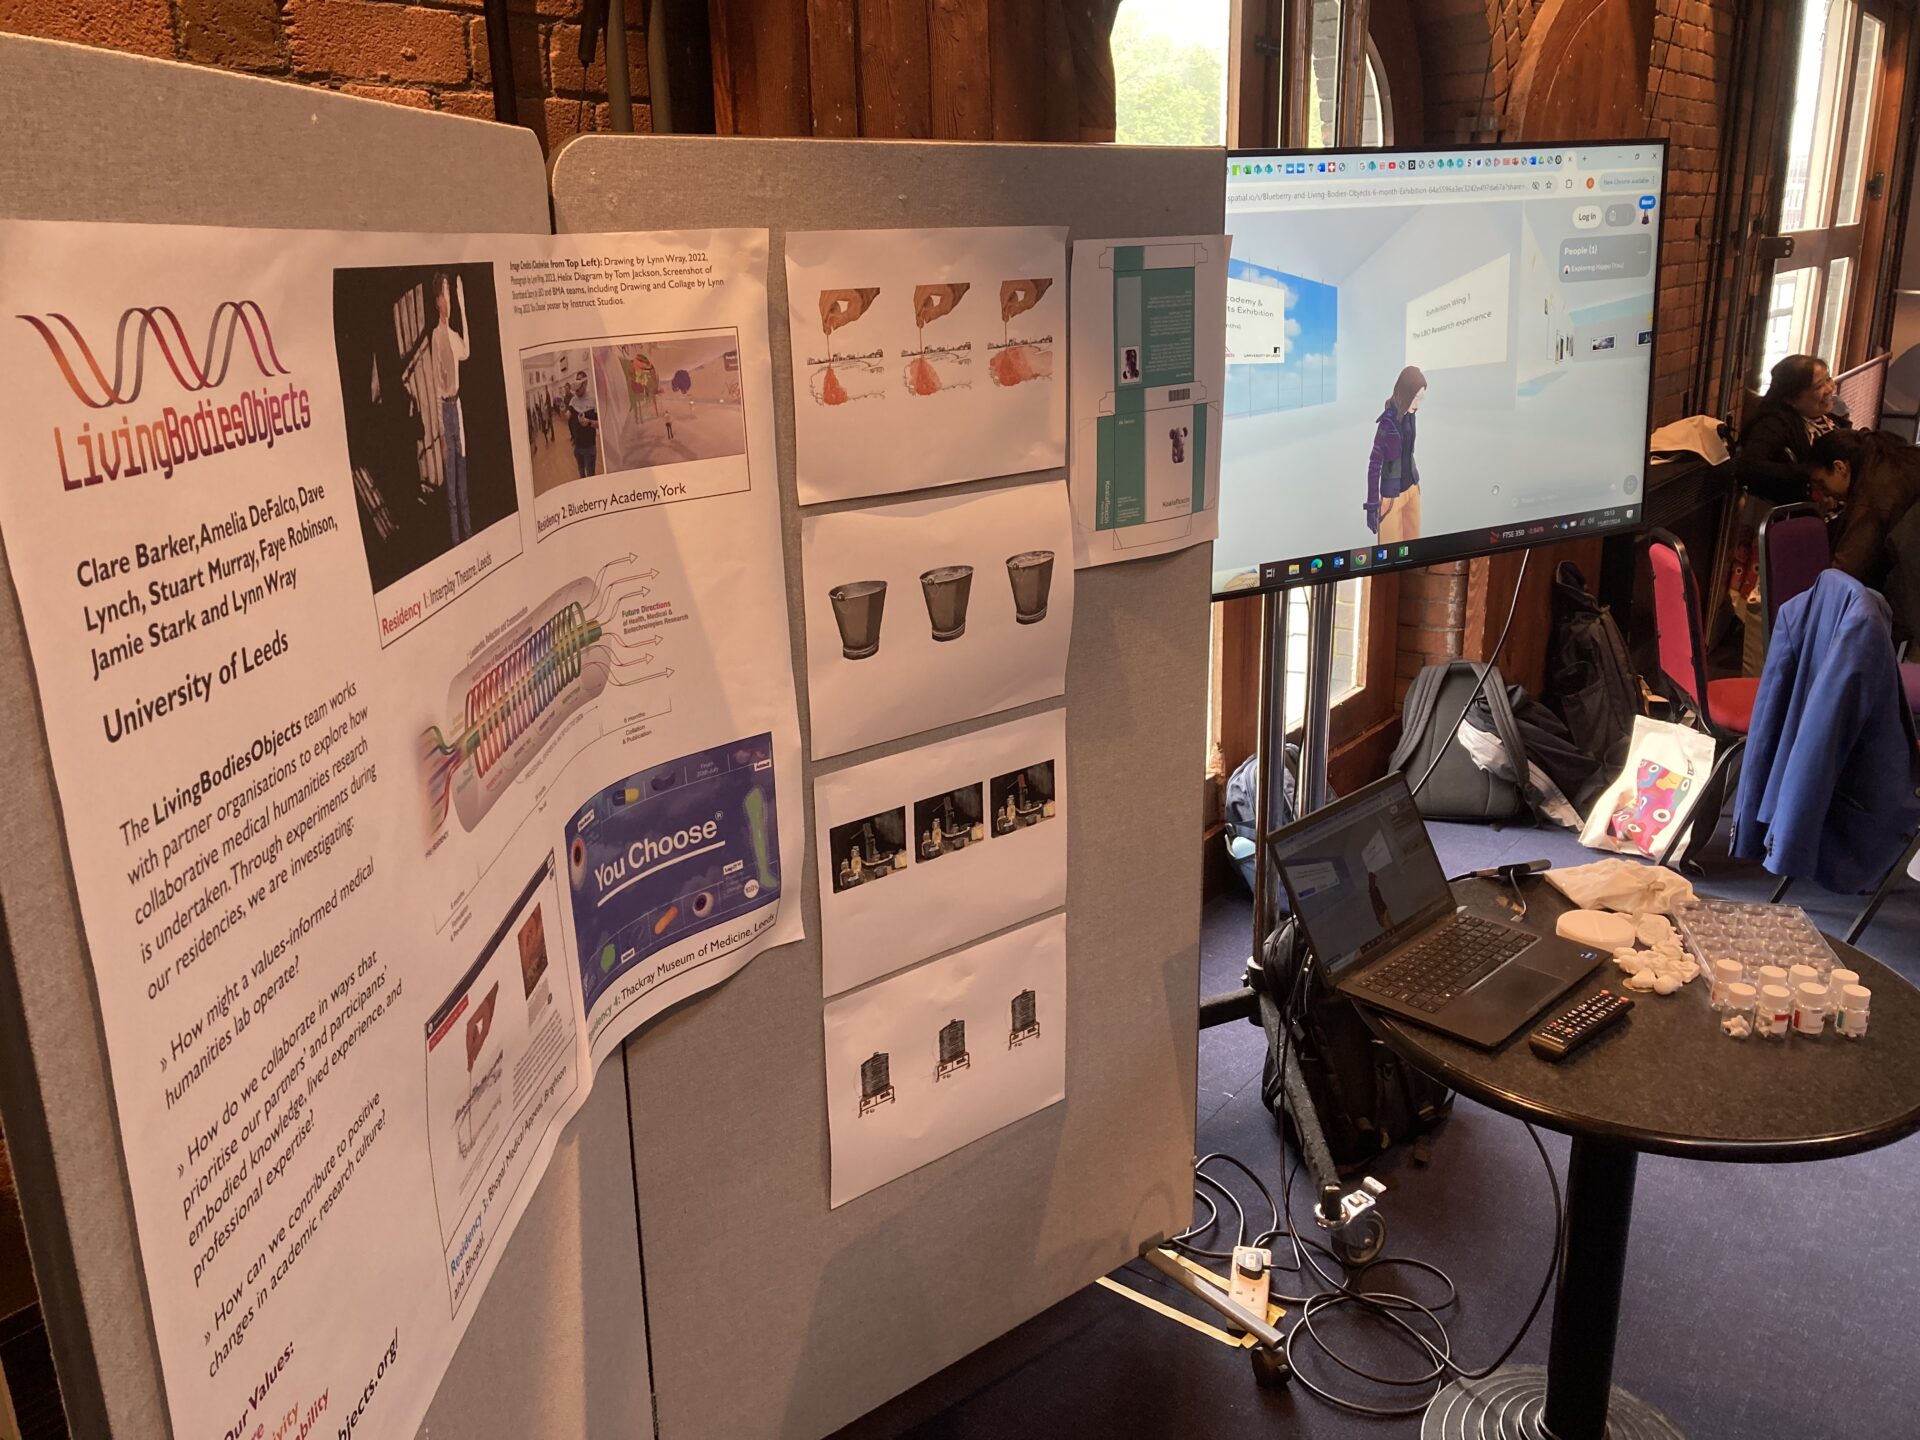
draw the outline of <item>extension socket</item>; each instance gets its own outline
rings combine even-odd
[[[1236,1245],[1230,1274],[1229,1297],[1250,1314],[1264,1320],[1268,1313],[1268,1301],[1271,1279],[1271,1252],[1267,1249]]]

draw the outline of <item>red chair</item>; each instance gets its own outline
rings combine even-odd
[[[1790,599],[1810,588],[1832,561],[1827,526],[1814,505],[1803,503],[1777,507],[1763,520],[1758,532],[1756,556],[1766,634],[1770,637],[1780,608]],[[1920,664],[1901,663],[1901,681],[1910,707],[1920,714]]]
[[[1829,539],[1825,521],[1815,506],[1806,502],[1775,507],[1761,522],[1755,546],[1765,632],[1770,638],[1779,610],[1787,601],[1812,588],[1832,560]]]
[[[1662,863],[1675,863],[1689,842],[1694,820],[1711,793],[1723,804],[1733,761],[1744,746],[1759,685],[1758,677],[1709,680],[1698,589],[1683,541],[1664,529],[1648,531],[1647,554],[1652,579],[1660,688],[1694,726],[1713,738],[1717,746],[1714,767],[1693,805],[1679,822]]]

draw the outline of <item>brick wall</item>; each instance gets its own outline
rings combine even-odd
[[[1662,234],[1660,320],[1656,359],[1654,423],[1658,425],[1713,406],[1714,396],[1687,393],[1709,326],[1727,318],[1706,314],[1710,243],[1719,197],[1718,155],[1733,73],[1733,2],[1721,0],[1657,0],[1647,95],[1648,133],[1670,141],[1669,169]]]
[[[1709,274],[1708,244],[1719,199],[1717,161],[1733,68],[1733,31],[1737,6],[1754,0],[1653,0],[1653,41],[1646,88],[1646,134],[1670,140],[1670,171],[1662,238],[1661,320],[1656,360],[1655,425],[1710,407],[1715,397],[1688,393],[1710,318],[1705,311]],[[1427,136],[1434,142],[1500,138],[1504,132],[1513,83],[1545,0],[1414,0],[1426,96]]]
[[[1427,664],[1462,655],[1468,588],[1468,563],[1463,561],[1406,573],[1400,578],[1396,637],[1395,704],[1401,704],[1414,677]]]
[[[224,0],[0,0],[0,31],[64,40],[316,85],[371,99],[484,119],[493,119],[491,56],[478,0]],[[575,133],[609,128],[604,43],[589,69],[578,60],[580,0],[512,0],[510,40],[520,119],[550,148]],[[629,57],[636,129],[648,129],[645,34],[629,30]],[[629,16],[644,15],[642,0],[629,0]]]

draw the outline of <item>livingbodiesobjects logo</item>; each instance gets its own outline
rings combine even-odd
[[[143,385],[148,336],[152,336],[160,356],[184,391],[194,393],[223,385],[233,360],[235,344],[243,332],[259,374],[268,379],[290,373],[277,356],[268,320],[258,303],[251,300],[221,301],[213,311],[201,357],[196,358],[185,329],[173,310],[167,306],[129,307],[121,315],[115,335],[115,369],[110,381],[78,326],[64,314],[52,312],[45,318],[25,314],[18,317],[38,331],[70,389],[82,403],[96,409],[137,402]],[[63,341],[48,322],[61,326],[93,383],[91,390],[81,379]],[[130,327],[132,331],[132,376],[127,375]]]
[[[248,379],[247,388],[223,401],[209,396],[187,411],[169,404],[150,420],[124,414],[97,427],[89,417],[71,437],[75,455],[70,464],[68,437],[60,424],[51,427],[63,490],[70,491],[158,471],[169,479],[181,464],[259,442],[271,447],[279,437],[307,428],[313,423],[309,393],[295,381],[277,382],[294,374],[280,359],[266,313],[257,301],[224,299],[212,308],[205,342],[197,352],[179,315],[169,305],[133,306],[122,311],[114,335],[111,375],[79,326],[63,312],[17,316],[37,333],[74,398],[91,411],[136,405],[145,389],[150,340],[156,372],[163,366],[186,395],[205,395],[225,387],[237,361],[250,358],[264,385]]]

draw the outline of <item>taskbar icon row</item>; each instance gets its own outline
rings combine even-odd
[[[1340,551],[1263,564],[1260,568],[1260,587],[1264,589],[1320,580],[1345,578],[1372,570],[1438,563],[1492,550],[1568,538],[1580,534],[1611,530],[1638,523],[1640,514],[1638,505],[1618,507],[1485,530]]]

